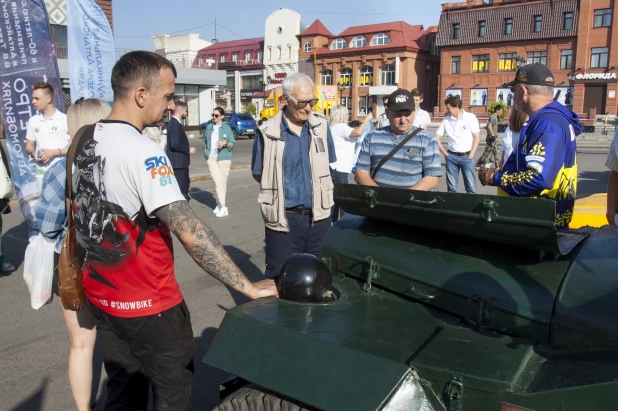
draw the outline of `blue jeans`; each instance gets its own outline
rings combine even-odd
[[[349,173],[336,171],[337,170],[330,169],[331,176],[333,183],[338,184],[349,184]],[[332,207],[331,214],[331,219],[334,224],[338,219],[346,214],[343,210],[341,210],[339,206],[336,201]]]
[[[467,194],[476,194],[476,180],[474,166],[474,160],[469,158],[466,156],[459,156],[452,154],[450,154],[445,158],[447,179],[447,188],[448,192],[457,192],[458,188],[459,170],[461,169],[463,177],[465,188]]]

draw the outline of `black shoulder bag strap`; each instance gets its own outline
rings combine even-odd
[[[423,129],[418,128],[403,138],[401,142],[382,159],[371,173],[371,177],[373,180],[378,170],[389,160],[413,137],[417,134]]]

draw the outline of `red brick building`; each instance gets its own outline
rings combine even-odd
[[[316,86],[334,86],[338,88],[339,103],[348,108],[351,119],[363,119],[370,111],[379,114],[383,111],[381,96],[387,95],[399,88],[411,89],[419,87],[425,92],[423,108],[430,111],[436,103],[437,96],[439,65],[439,53],[435,45],[436,27],[413,26],[403,21],[352,27],[335,36],[327,30],[320,21],[316,21],[299,35],[300,47],[300,60],[307,71],[306,63],[313,60],[313,76]]]
[[[464,2],[443,4],[437,40],[437,44],[441,49],[440,97],[439,108],[444,111],[443,99],[448,95],[460,93],[466,110],[481,115],[485,113],[487,105],[501,99],[509,106],[512,102],[512,95],[502,86],[513,79],[518,65],[536,62],[547,64],[554,74],[556,99],[578,113],[588,113],[593,106],[600,113],[616,114],[618,85],[615,72],[618,65],[618,41],[612,0],[468,0]]]

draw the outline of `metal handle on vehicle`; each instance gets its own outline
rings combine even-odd
[[[429,294],[425,293],[415,290],[415,289],[414,285],[412,285],[404,292],[407,294],[411,294],[416,297],[420,299],[427,300],[432,300],[436,298],[436,294]]]
[[[377,193],[372,189],[368,189],[365,193],[365,197],[367,198],[367,202],[370,208],[374,208],[378,204],[377,197]]]
[[[428,201],[424,200],[416,200],[414,196],[414,195],[411,194],[409,200],[412,203],[422,205],[431,205],[438,204],[439,200],[441,200],[440,197],[436,197],[433,199]]]

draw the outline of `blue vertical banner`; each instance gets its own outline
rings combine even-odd
[[[0,71],[2,119],[14,184],[22,212],[28,225],[29,236],[36,233],[37,227],[34,211],[34,207],[39,197],[39,191],[34,172],[34,160],[25,151],[27,122],[36,112],[31,103],[32,85],[37,82],[45,81],[51,84],[55,91],[54,106],[60,109],[64,109],[64,104],[54,46],[52,41],[46,7],[43,0],[0,0],[0,11],[2,15],[2,23],[0,27]]]
[[[66,0],[67,14],[67,25],[69,68],[69,77],[71,88],[71,100],[75,101],[80,98],[98,98],[109,102],[113,101],[113,93],[111,87],[111,72],[115,62],[115,52],[113,36],[108,20],[104,13],[94,0]]]

